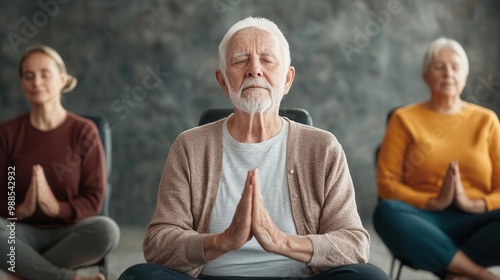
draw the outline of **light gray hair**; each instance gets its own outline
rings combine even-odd
[[[262,29],[267,31],[274,35],[277,39],[280,45],[281,52],[283,56],[283,61],[285,73],[291,63],[291,59],[290,54],[289,45],[285,37],[281,31],[275,23],[265,18],[261,17],[254,17],[251,16],[239,21],[232,26],[227,32],[223,38],[219,45],[219,50],[220,68],[223,75],[226,76],[226,64],[227,46],[228,42],[233,35],[238,31],[244,28],[250,27],[254,27]]]
[[[443,37],[441,37],[431,42],[426,51],[424,55],[423,62],[422,73],[426,72],[433,58],[443,49],[450,49],[456,53],[459,57],[461,61],[461,66],[467,76],[469,69],[469,65],[467,56],[465,51],[461,45],[455,40]]]

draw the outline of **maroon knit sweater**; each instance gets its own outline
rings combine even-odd
[[[8,194],[12,196],[12,189],[15,193],[16,208],[22,203],[31,182],[33,166],[39,164],[43,167],[48,183],[60,205],[60,212],[58,217],[48,217],[38,206],[32,216],[19,222],[41,227],[52,227],[74,223],[84,218],[97,214],[101,208],[105,190],[106,177],[102,144],[95,124],[89,120],[68,112],[67,117],[61,125],[51,131],[41,131],[35,128],[30,122],[29,113],[0,124],[0,180],[2,187],[0,194],[0,215],[5,218],[13,218],[8,211]],[[11,182],[15,181],[15,189]],[[7,175],[14,175],[10,179]]]

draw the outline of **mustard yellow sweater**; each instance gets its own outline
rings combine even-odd
[[[464,188],[469,198],[483,198],[489,211],[500,208],[500,125],[497,115],[492,111],[470,103],[460,114],[446,115],[430,110],[422,103],[417,103],[400,108],[395,111],[389,122],[378,157],[377,180],[379,196],[384,199],[397,199],[422,209],[430,198],[436,197],[442,185],[449,163],[454,160],[458,162]]]

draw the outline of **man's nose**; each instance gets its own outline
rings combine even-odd
[[[249,63],[248,69],[247,72],[247,76],[258,77],[262,76],[263,75],[262,70],[262,66],[259,60],[260,59],[251,59]]]

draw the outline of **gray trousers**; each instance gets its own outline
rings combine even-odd
[[[54,280],[73,280],[76,268],[94,264],[114,249],[118,244],[120,233],[118,225],[111,219],[105,216],[94,216],[82,220],[75,224],[53,229],[38,228],[16,221],[14,230],[10,221],[0,217],[0,269],[7,271],[11,264],[11,246],[15,246],[15,274],[27,279]],[[12,245],[12,239],[16,241]]]

